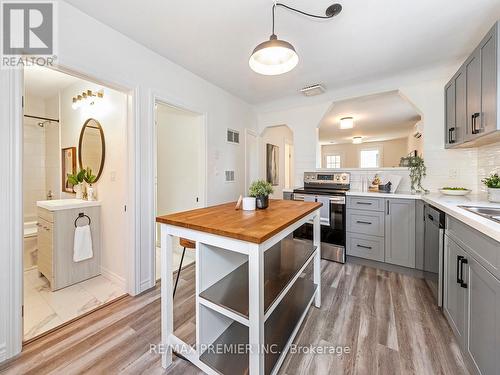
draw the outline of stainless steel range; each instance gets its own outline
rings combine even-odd
[[[346,222],[346,203],[345,192],[350,189],[350,173],[323,172],[304,172],[304,187],[299,189],[295,189],[293,193],[293,199],[302,201],[319,202],[323,203],[320,213],[321,233],[321,257],[324,259],[341,263],[345,263]],[[313,240],[313,228],[312,224],[307,223],[294,232],[295,237]]]

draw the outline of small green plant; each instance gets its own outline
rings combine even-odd
[[[96,176],[92,174],[92,169],[89,167],[88,167],[82,171],[84,171],[84,178],[83,176],[84,181],[90,185],[94,183],[96,179]]]
[[[251,185],[249,189],[249,195],[252,197],[268,196],[268,195],[273,193],[274,191],[272,186],[270,183],[263,180],[255,180]]]
[[[429,191],[422,187],[422,180],[426,175],[426,167],[424,161],[424,159],[419,156],[412,155],[405,157],[401,158],[400,165],[408,167],[410,172],[411,190],[417,192],[423,192],[425,193]]]
[[[459,191],[464,191],[469,190],[469,189],[461,187],[443,187],[442,190],[446,190]]]
[[[79,173],[72,174],[68,174],[67,177],[70,184],[74,186],[84,182],[85,170],[83,169],[78,172]]]
[[[500,189],[500,178],[497,172],[496,174],[492,174],[488,177],[482,180],[483,183],[489,188],[496,189]]]

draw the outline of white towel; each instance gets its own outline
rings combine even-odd
[[[89,224],[84,226],[80,226],[75,228],[74,242],[74,247],[73,262],[79,262],[93,257],[92,243],[91,234],[91,230]]]

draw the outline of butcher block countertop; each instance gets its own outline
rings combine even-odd
[[[268,209],[252,211],[235,210],[235,202],[157,217],[156,221],[159,223],[172,225],[232,238],[254,243],[260,244],[307,215],[322,207],[321,203],[286,200],[270,200]]]

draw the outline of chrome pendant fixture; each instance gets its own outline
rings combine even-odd
[[[304,15],[310,17],[324,19],[328,19],[338,15],[341,11],[343,7],[339,4],[334,4],[328,7],[324,16],[311,14],[304,12],[281,3],[274,3],[272,10],[272,34],[269,40],[259,44],[254,50],[249,60],[249,65],[252,70],[263,75],[279,75],[293,70],[298,63],[299,58],[292,44],[286,41],[278,39],[275,33],[275,13],[276,7],[283,7],[287,9]]]

